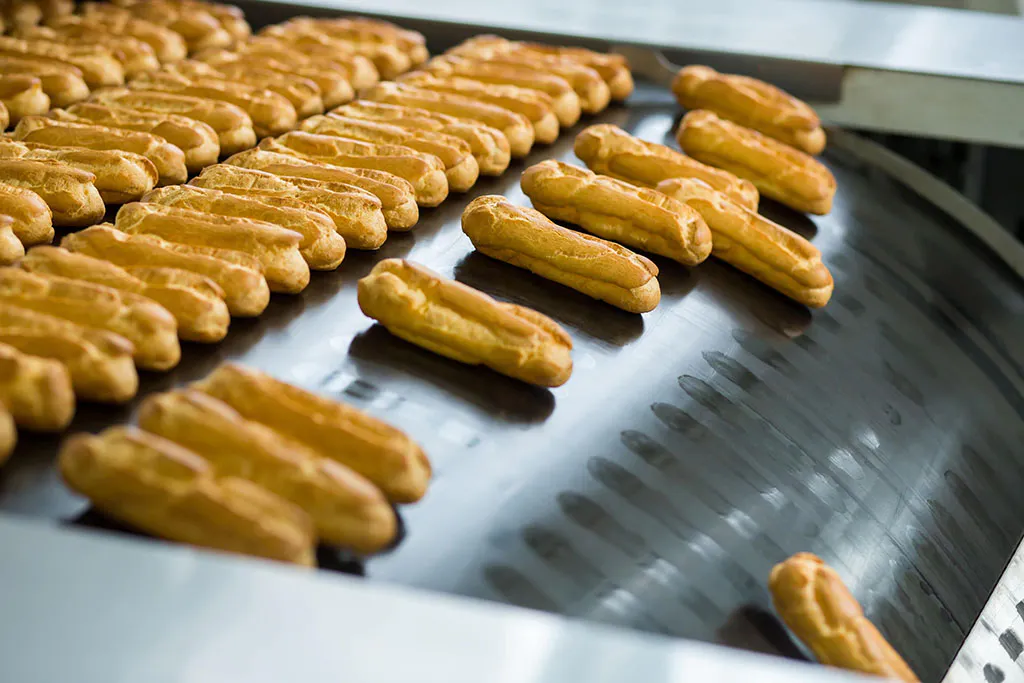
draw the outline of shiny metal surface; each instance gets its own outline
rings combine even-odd
[[[840,184],[833,214],[813,220],[764,201],[763,212],[813,239],[836,278],[836,296],[826,310],[810,313],[719,262],[709,262],[692,271],[660,259],[663,304],[643,318],[627,314],[475,253],[457,225],[469,195],[427,212],[414,233],[392,236],[378,254],[351,253],[338,274],[318,274],[303,296],[275,297],[267,316],[233,323],[228,340],[216,347],[189,346],[182,368],[144,379],[144,393],[187,382],[230,357],[364,407],[412,433],[432,456],[437,478],[424,502],[401,509],[407,533],[394,550],[363,565],[325,549],[324,565],[364,573],[374,580],[492,600],[640,630],[800,656],[772,616],[765,583],[771,565],[796,550],[816,551],[839,569],[870,615],[926,682],[941,679],[1016,546],[1024,517],[1024,464],[1017,449],[1024,434],[1024,284],[966,230],[859,156],[835,148],[824,155]],[[443,359],[397,340],[359,314],[353,285],[380,257],[406,256],[506,300],[525,303],[563,323],[574,337],[576,371],[566,387],[547,392]],[[0,510],[73,521],[87,506],[63,488],[52,468],[57,441],[27,437],[0,476]],[[601,116],[651,140],[667,140],[677,112],[668,92],[642,86],[628,105]],[[84,406],[74,428],[94,430],[129,416],[131,411]],[[524,203],[517,185],[520,163],[501,179],[484,181],[471,194],[502,193]],[[572,158],[572,133],[528,159]],[[78,524],[104,523],[88,514]]]

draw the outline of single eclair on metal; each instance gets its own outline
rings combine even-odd
[[[632,313],[643,313],[653,310],[660,301],[660,287],[657,279],[658,269],[653,262],[615,243],[558,226],[537,210],[514,205],[502,196],[489,195],[477,198],[467,206],[462,217],[462,228],[477,250],[488,256],[521,268]]]
[[[562,386],[568,379],[572,371],[571,338],[556,322],[530,309],[496,301],[485,294],[456,281],[446,279],[417,264],[399,259],[388,259],[377,264],[369,275],[359,281],[358,298],[361,310],[400,338],[456,361],[472,365],[484,365],[498,372],[529,383],[549,387]]]
[[[657,187],[658,191],[683,203],[700,213],[711,229],[713,244],[712,254],[798,302],[816,308],[826,305],[832,294],[834,285],[832,275],[822,262],[819,250],[803,237],[734,202],[730,198],[697,179],[682,178],[663,181]]]
[[[637,186],[554,160],[549,160],[527,168],[521,178],[521,189],[531,200],[535,208],[551,219],[572,223],[599,237],[652,253],[665,256],[688,266],[695,266],[707,258],[712,248],[712,236],[705,221],[697,211],[657,191]]]

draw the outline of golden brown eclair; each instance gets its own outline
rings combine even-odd
[[[658,191],[688,205],[700,213],[711,229],[714,245],[712,254],[798,302],[813,308],[823,307],[830,299],[834,285],[832,275],[822,262],[819,250],[803,237],[732,201],[726,196],[699,180],[686,178],[665,180],[656,187]]]
[[[414,68],[429,58],[424,36],[417,32],[403,29],[388,22],[363,18],[321,18],[297,17],[286,21],[285,26],[311,27],[316,31],[329,37],[353,44],[356,51],[362,43],[374,43],[393,46],[406,55]]]
[[[216,100],[236,105],[248,114],[258,137],[279,134],[297,127],[298,117],[295,108],[287,98],[275,92],[226,79],[207,77],[191,79],[169,72],[155,72],[136,79],[128,86],[136,90],[164,92]]]
[[[149,193],[143,198],[144,202],[153,203],[216,215],[261,221],[301,234],[300,252],[310,268],[316,270],[334,270],[340,265],[345,255],[346,247],[344,239],[336,232],[333,220],[328,216],[308,206],[285,206],[275,201],[263,201],[256,197],[225,193],[215,189],[209,189],[188,185],[162,188]]]
[[[192,545],[308,566],[314,566],[315,537],[311,521],[301,509],[248,481],[235,478],[217,479],[212,466],[202,458],[170,441],[132,427],[112,427],[97,435],[79,434],[65,440],[58,458],[61,475],[69,487],[87,498],[102,512],[155,536]]]
[[[309,268],[299,251],[302,235],[263,221],[212,214],[164,205],[137,202],[125,205],[118,211],[115,223],[116,229],[132,234],[153,235],[168,241],[193,247],[241,252],[257,259],[261,266],[268,285],[273,292],[298,293],[308,285],[310,276]]]
[[[347,404],[324,397],[278,380],[254,369],[228,363],[222,365],[193,387],[227,404],[247,419],[264,424],[286,437],[305,445],[323,457],[340,462],[368,479],[382,490],[389,500],[399,503],[414,503],[425,494],[431,475],[430,463],[422,449],[403,432]]]
[[[769,587],[775,608],[785,623],[812,651],[820,663],[908,683],[918,683],[919,679],[895,650],[864,615],[862,608],[840,578],[837,572],[812,553],[801,552],[792,556],[772,569],[769,579]]]
[[[63,430],[72,420],[75,410],[75,399],[70,376],[66,367],[57,360],[26,354],[9,345],[0,343],[0,402],[10,413],[19,427],[35,431],[51,432]]]
[[[86,102],[74,105],[66,110],[55,110],[50,116],[58,119],[149,133],[161,137],[184,152],[186,167],[189,173],[196,173],[206,166],[216,163],[220,155],[220,147],[218,135],[209,125],[201,121],[173,114],[158,114],[130,110],[102,104]]]
[[[252,37],[252,28],[246,20],[244,13],[239,7],[216,2],[205,2],[198,0],[177,0],[178,4],[187,8],[192,7],[199,7],[210,13],[230,36],[235,44],[242,43]]]
[[[0,213],[0,265],[10,265],[22,257],[25,252],[24,246],[17,237],[13,229],[15,221],[11,216]]]
[[[49,244],[54,238],[53,219],[50,208],[40,195],[29,189],[0,182],[0,214],[9,216],[13,221],[11,228],[17,238],[26,247],[38,244]]]
[[[162,267],[139,267],[132,269],[146,278],[141,278],[110,262],[81,253],[74,253],[58,247],[44,246],[29,250],[19,265],[30,272],[79,280],[117,289],[129,300],[151,300],[163,306],[176,319],[178,336],[183,340],[210,343],[222,340],[227,334],[230,318],[222,289],[209,278],[187,270]]]
[[[242,70],[230,76],[207,62],[192,60],[186,60],[165,67],[163,71],[176,74],[190,80],[215,79],[221,81],[237,83],[277,93],[289,101],[300,119],[310,116],[323,113],[325,109],[319,86],[312,80],[293,74],[280,74],[255,67]]]
[[[313,25],[306,25],[290,23],[268,26],[260,31],[260,36],[268,36],[282,40],[291,45],[310,45],[332,51],[347,51],[365,56],[372,61],[383,80],[391,80],[408,71],[412,66],[411,58],[395,46],[371,41],[361,41],[345,40],[329,35]]]
[[[750,180],[762,194],[778,201],[796,210],[824,216],[830,212],[836,188],[835,178],[825,166],[809,155],[760,133],[720,118],[710,111],[696,109],[684,117],[677,132],[677,139],[686,153],[703,162]]]
[[[124,337],[107,331],[89,327],[41,312],[0,302],[0,341],[16,348],[24,353],[58,360],[68,368],[76,395],[84,399],[105,402],[121,403],[129,400],[137,393],[138,377],[133,360],[133,344]]]
[[[154,188],[159,180],[157,169],[151,161],[144,156],[120,150],[97,150],[85,148],[56,146],[34,142],[21,142],[9,139],[0,139],[0,158],[59,161],[96,175],[94,183],[103,201],[109,204],[119,204],[139,199],[142,195]]]
[[[225,403],[195,389],[187,389],[151,396],[142,403],[138,418],[139,428],[179,444],[204,458],[210,464],[217,478],[234,477],[248,480],[302,508],[310,517],[320,538],[325,542],[364,553],[376,552],[386,547],[396,536],[398,520],[381,491],[363,477],[337,462],[327,459],[308,447],[285,437],[265,425],[246,419]]]
[[[462,228],[477,250],[488,256],[521,268],[632,313],[643,313],[653,310],[660,302],[660,287],[657,279],[658,267],[651,261],[617,244],[558,226],[536,210],[514,205],[502,196],[490,195],[477,198],[467,206],[462,217]]]
[[[446,279],[420,265],[398,259],[388,259],[378,263],[368,275],[358,282],[358,302],[363,313],[376,320],[398,337],[446,357],[469,365],[484,365],[498,372],[525,382],[547,387],[561,386],[567,381],[572,371],[571,338],[556,322],[530,309],[496,301],[485,294],[456,281]]]
[[[481,175],[500,176],[508,167],[511,158],[508,140],[501,131],[474,120],[456,117],[424,109],[364,100],[358,100],[336,109],[330,113],[356,119],[382,122],[414,132],[419,131],[441,133],[459,138],[469,144],[472,153],[476,159]]]
[[[38,78],[42,89],[52,105],[59,107],[66,106],[85,99],[89,96],[90,90],[82,76],[81,70],[70,64],[53,59],[22,55],[13,55],[0,51],[0,76],[9,77],[21,77],[30,76]]]
[[[376,196],[356,186],[339,183],[321,183],[277,176],[263,171],[224,164],[220,164],[206,169],[197,177],[190,181],[190,185],[252,198],[279,206],[297,208],[309,208],[327,215],[333,222],[334,228],[349,248],[372,250],[379,248],[387,238],[387,226],[381,208],[381,202]]]
[[[548,160],[527,168],[521,178],[521,189],[531,200],[535,208],[549,218],[578,225],[594,235],[638,249],[665,256],[688,266],[694,266],[705,260],[712,251],[712,234],[700,213],[684,204],[655,190],[644,188],[553,160]]]
[[[393,174],[375,169],[347,168],[273,152],[258,148],[234,155],[226,160],[224,164],[263,171],[282,177],[305,188],[317,186],[322,183],[329,185],[347,185],[369,192],[381,202],[383,216],[389,230],[403,231],[411,228],[418,222],[419,212],[414,189],[410,182]]]
[[[49,27],[59,32],[67,30],[85,35],[120,36],[130,37],[145,43],[152,48],[158,61],[162,63],[174,62],[187,57],[187,46],[182,36],[166,27],[125,15],[120,17],[94,15],[90,16],[70,16],[48,22]]]
[[[9,127],[10,123],[10,115],[8,109],[1,99],[0,101],[0,132],[4,131]]]
[[[663,180],[680,177],[690,177],[702,180],[744,206],[756,210],[759,199],[757,189],[750,181],[742,179],[727,171],[709,166],[663,145],[642,140],[611,124],[598,124],[587,127],[576,136],[574,151],[576,155],[594,172],[636,184],[653,187]]]
[[[413,187],[417,204],[427,207],[437,206],[447,198],[449,189],[444,164],[439,158],[431,154],[425,154],[401,145],[376,144],[332,136],[293,131],[274,138],[265,139],[260,142],[259,149],[341,167],[384,171],[408,181]]]
[[[95,184],[96,176],[59,161],[18,159],[0,159],[0,176],[5,184],[32,190],[43,199],[51,210],[53,226],[77,227],[90,225],[101,219],[105,213],[105,206]]]
[[[460,77],[438,77],[423,71],[415,71],[402,76],[398,82],[434,92],[453,94],[496,106],[524,116],[529,119],[534,130],[534,140],[542,144],[550,144],[557,139],[560,129],[559,121],[553,110],[553,101],[546,93],[516,86],[488,84]]]
[[[552,46],[533,43],[516,43],[513,53],[520,52],[558,58],[590,67],[599,73],[609,87],[612,100],[621,101],[627,99],[634,89],[634,81],[626,58],[618,54],[601,53],[577,47]]]
[[[531,68],[510,64],[497,64],[463,58],[453,55],[437,57],[426,64],[421,69],[440,78],[455,77],[467,79],[490,85],[508,85],[543,92],[551,98],[551,107],[561,127],[570,127],[578,123],[581,113],[581,103],[578,95],[569,82],[560,76],[539,72]]]
[[[238,317],[251,317],[260,315],[269,303],[269,288],[259,262],[250,256],[249,263],[241,263],[237,257],[240,252],[230,252],[226,250],[200,250],[177,244],[152,235],[129,235],[109,225],[99,225],[65,236],[60,245],[73,252],[80,253],[111,262],[135,274],[144,268],[165,268],[186,270],[207,277],[220,287],[231,315]]]
[[[149,44],[131,36],[119,35],[115,36],[108,32],[91,30],[81,25],[70,23],[59,28],[47,27],[36,27],[19,32],[17,37],[34,40],[44,40],[52,42],[62,42],[72,45],[97,45],[106,49],[121,65],[127,79],[146,72],[158,69],[160,64],[153,49]]]
[[[141,368],[162,371],[176,366],[181,356],[175,320],[167,310],[153,301],[125,296],[120,291],[105,286],[52,275],[37,274],[16,268],[2,268],[0,272],[0,303],[36,311],[92,328],[105,330],[119,335],[133,343],[135,363]]]
[[[527,117],[500,107],[459,95],[426,90],[405,84],[393,83],[381,83],[364,93],[364,99],[396,105],[420,108],[452,116],[474,120],[501,131],[509,143],[511,155],[515,157],[522,157],[529,153],[534,141],[534,128]]]
[[[324,66],[320,67],[298,64],[291,64],[284,60],[275,59],[269,56],[250,54],[224,50],[202,54],[202,61],[213,66],[228,78],[239,78],[251,72],[261,75],[265,71],[287,77],[300,77],[313,81],[320,89],[322,103],[325,108],[333,108],[350,101],[354,98],[354,89],[349,80],[347,72],[337,67]]]
[[[10,457],[13,452],[17,443],[17,430],[12,416],[5,406],[0,405],[0,466]]]
[[[738,75],[722,74],[707,66],[694,65],[682,68],[673,81],[672,90],[681,106],[691,110],[708,109],[723,118],[762,133],[811,155],[819,154],[825,149],[826,135],[814,110],[805,103],[782,90],[761,80]]]
[[[362,55],[346,53],[316,45],[298,45],[279,39],[267,36],[260,36],[254,38],[238,49],[239,53],[247,57],[279,60],[285,64],[334,71],[344,74],[354,90],[358,92],[379,82],[379,74],[372,61]],[[196,58],[205,59],[208,53],[200,53]]]
[[[184,38],[190,52],[208,48],[221,48],[230,46],[234,42],[231,35],[223,28],[218,20],[207,11],[195,6],[188,7],[160,0],[149,0],[124,7],[117,7],[105,3],[87,2],[82,5],[84,17],[107,16],[113,18],[131,16],[165,26],[179,34]]]
[[[45,114],[50,109],[50,100],[43,89],[41,79],[35,76],[26,74],[0,74],[0,101],[8,112],[9,122],[15,124],[24,116]]]
[[[208,125],[217,135],[222,155],[232,154],[254,146],[257,140],[252,121],[248,114],[238,106],[220,100],[144,90],[113,89],[96,93],[92,101],[118,109],[139,113],[180,116]]]
[[[159,184],[174,184],[186,182],[188,175],[183,151],[155,134],[49,118],[31,116],[22,118],[12,135],[16,140],[40,143],[59,147],[66,146],[80,147],[96,150],[119,150],[141,155],[151,161],[159,174]]]
[[[124,70],[120,62],[104,47],[97,45],[70,45],[42,40],[26,40],[0,35],[0,54],[41,57],[53,59],[68,63],[80,69],[85,82],[92,88],[121,85],[125,82]]]
[[[468,191],[479,178],[479,167],[468,143],[459,138],[439,132],[412,131],[385,123],[346,117],[339,114],[330,114],[325,116],[316,116],[305,120],[299,129],[303,131],[317,134],[330,135],[384,145],[400,145],[439,158],[445,166],[445,173],[450,189],[459,192]]]

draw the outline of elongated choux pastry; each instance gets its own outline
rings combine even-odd
[[[57,360],[26,354],[9,345],[0,343],[0,402],[10,413],[19,427],[35,431],[51,432],[63,430],[72,420],[75,410],[75,400],[70,376],[66,367]]]
[[[323,18],[295,17],[285,22],[284,26],[298,28],[308,28],[332,38],[352,44],[357,51],[360,45],[368,43],[393,46],[406,55],[414,67],[421,64],[429,58],[424,36],[417,32],[403,29],[388,22],[363,18]]]
[[[431,464],[420,447],[403,432],[368,414],[344,403],[324,397],[286,383],[253,369],[227,362],[192,387],[229,405],[246,419],[262,423],[286,437],[301,443],[326,458],[338,461],[364,476],[381,489],[390,501],[400,503],[416,502],[425,494],[431,475]]]
[[[358,292],[359,305],[364,314],[376,320],[398,337],[451,359],[472,365],[484,365],[501,373],[532,384],[549,387],[560,386],[567,381],[572,371],[571,338],[557,323],[531,309],[498,302],[485,294],[453,280],[448,280],[417,264],[399,259],[387,259],[377,264],[369,275],[359,281]]]
[[[143,430],[170,440],[203,457],[210,464],[217,478],[234,477],[248,480],[302,508],[310,517],[322,541],[364,553],[372,553],[384,549],[394,538],[398,528],[395,514],[381,491],[360,475],[302,444],[287,438],[265,425],[246,419],[225,403],[193,388],[155,395],[146,399],[140,408],[138,423]]]
[[[319,67],[300,64],[292,64],[282,59],[275,59],[267,55],[258,55],[225,50],[209,52],[201,57],[203,61],[213,66],[227,78],[238,78],[248,74],[254,74],[258,77],[265,76],[264,71],[287,77],[296,76],[313,81],[320,89],[320,96],[324,107],[330,109],[351,101],[355,95],[353,86],[349,80],[347,72],[338,67],[332,68],[327,66]]]
[[[53,226],[76,227],[90,225],[101,219],[105,213],[105,206],[95,184],[96,178],[94,174],[75,168],[65,163],[52,160],[0,159],[0,176],[3,184],[31,190],[44,200],[52,213]]]
[[[71,64],[54,59],[8,53],[0,50],[0,76],[5,78],[20,77],[34,77],[39,79],[41,88],[52,106],[63,107],[88,98],[91,90],[83,78],[81,70]],[[44,114],[46,111],[33,113]]]
[[[139,199],[142,195],[154,188],[160,179],[154,164],[144,156],[120,150],[97,150],[85,148],[56,146],[34,142],[21,142],[9,139],[0,139],[0,158],[58,161],[96,175],[94,183],[103,201],[109,204],[119,204]]]
[[[829,214],[836,189],[835,178],[827,167],[805,153],[753,130],[720,118],[710,111],[696,110],[685,115],[677,133],[677,139],[685,152],[697,159],[750,180],[762,194],[800,211],[820,215]]]
[[[124,337],[107,331],[82,325],[45,313],[0,302],[0,343],[6,343],[24,353],[58,360],[68,368],[76,395],[83,399],[104,402],[122,403],[131,399],[138,389],[138,377],[133,360],[133,344]]]
[[[412,228],[418,222],[419,212],[414,189],[410,182],[391,173],[374,169],[341,167],[257,148],[234,155],[226,160],[225,164],[268,172],[282,177],[305,188],[321,186],[347,185],[369,192],[380,201],[384,219],[389,230],[403,231]]]
[[[820,154],[825,148],[826,136],[815,111],[805,103],[778,88],[760,80],[738,75],[722,74],[707,66],[693,65],[680,69],[672,84],[672,90],[681,106],[691,110],[708,109],[723,118],[762,133],[811,155]]]
[[[131,78],[140,74],[160,68],[160,63],[153,49],[149,44],[131,36],[121,35],[114,35],[108,32],[91,30],[84,25],[73,23],[65,23],[57,27],[35,27],[18,33],[18,38],[63,42],[70,45],[97,45],[106,49],[121,65],[126,78]]]
[[[146,195],[143,201],[223,216],[262,221],[293,231],[301,235],[300,252],[312,270],[332,270],[338,268],[345,255],[346,247],[344,239],[336,232],[333,220],[328,216],[308,206],[283,206],[279,203],[263,201],[256,197],[225,193],[212,189],[185,185],[159,189]]]
[[[278,176],[259,170],[221,164],[206,169],[188,184],[196,187],[212,189],[245,197],[250,197],[282,207],[313,209],[326,215],[332,220],[336,231],[350,248],[372,250],[379,248],[387,238],[387,229],[380,200],[374,195],[353,185],[312,181]]]
[[[206,166],[216,163],[220,154],[219,136],[209,125],[201,121],[173,114],[157,114],[140,111],[134,111],[102,104],[88,102],[74,105],[66,110],[56,110],[50,114],[54,118],[149,133],[163,138],[183,151],[188,173],[196,173]]]
[[[267,58],[281,61],[287,64],[317,69],[336,71],[345,75],[354,90],[358,92],[379,82],[379,74],[372,61],[363,55],[349,54],[321,46],[296,44],[268,36],[257,36],[238,48],[239,54],[254,58]],[[208,53],[200,53],[197,58],[205,60]]]
[[[314,566],[315,537],[311,521],[302,510],[246,480],[234,478],[217,479],[211,465],[198,455],[167,440],[132,427],[112,427],[97,435],[79,434],[65,440],[58,458],[61,475],[68,486],[89,499],[96,508],[147,533],[170,540],[217,550],[260,557],[307,566]]]
[[[0,132],[4,131],[9,127],[10,123],[10,115],[6,106],[1,99],[0,101]]]
[[[12,219],[11,229],[20,242],[25,246],[50,243],[54,237],[53,220],[50,208],[40,195],[29,189],[0,182],[0,214],[8,216]]]
[[[895,650],[864,615],[862,608],[834,570],[813,554],[804,552],[794,555],[772,569],[769,579],[769,587],[776,610],[786,624],[813,652],[820,663],[908,683],[918,683],[919,679]]]
[[[150,0],[123,7],[117,7],[104,3],[88,2],[82,4],[82,12],[86,17],[99,16],[107,16],[115,19],[126,16],[142,19],[170,28],[184,38],[190,52],[211,48],[221,48],[230,46],[233,42],[233,38],[209,12],[199,7],[186,7],[159,0]]]
[[[45,114],[50,108],[50,99],[43,89],[41,78],[28,74],[6,74],[0,73],[0,101],[6,109],[9,117],[9,124],[16,124],[24,116]]]
[[[13,452],[17,443],[17,430],[12,416],[5,406],[0,405],[0,466],[10,457]]]
[[[642,140],[611,124],[598,124],[587,127],[577,135],[574,148],[575,154],[594,172],[643,186],[653,187],[663,180],[680,177],[695,178],[702,180],[744,206],[756,211],[759,198],[757,190],[750,181],[741,179],[730,172],[709,166],[663,145]]]
[[[383,145],[400,145],[439,158],[445,166],[445,173],[450,190],[464,192],[473,187],[479,176],[479,166],[468,143],[459,138],[444,133],[423,131],[412,131],[385,123],[346,117],[338,114],[308,118],[300,127],[302,131],[325,135],[331,135]]]
[[[299,293],[309,284],[309,268],[299,251],[302,236],[298,233],[260,220],[232,217],[149,203],[133,203],[123,206],[118,212],[115,223],[116,229],[132,234],[153,235],[172,242],[189,246],[242,252],[258,260],[271,291],[287,293]]]
[[[325,33],[315,26],[309,24],[303,25],[290,22],[266,27],[260,31],[260,35],[280,39],[291,45],[311,45],[325,50],[338,51],[347,50],[354,53],[370,58],[383,80],[393,80],[410,69],[413,63],[410,57],[395,46],[376,42],[360,42],[339,39]]]
[[[686,205],[655,190],[644,188],[553,160],[549,160],[527,168],[522,175],[521,187],[536,209],[549,218],[575,224],[602,238],[670,258],[688,266],[695,266],[707,258],[712,249],[712,234],[700,213]]]
[[[99,225],[65,236],[60,245],[68,250],[112,262],[134,274],[145,268],[162,268],[181,269],[208,277],[220,287],[231,315],[238,317],[252,317],[260,315],[269,303],[269,288],[258,260],[250,256],[248,263],[241,263],[237,256],[240,252],[221,250],[198,250],[150,235],[127,234],[109,225]]]
[[[514,205],[502,196],[489,195],[476,198],[468,205],[462,216],[462,228],[477,250],[490,257],[517,266],[633,313],[643,313],[654,309],[660,301],[660,287],[657,280],[658,268],[653,262],[617,244],[558,226],[536,210]]]
[[[376,144],[332,136],[293,131],[275,138],[264,139],[260,144],[260,149],[342,167],[371,169],[386,172],[407,180],[413,187],[417,204],[428,207],[437,206],[447,198],[449,188],[443,162],[436,156],[419,152],[404,146]]]
[[[516,43],[515,53],[537,54],[578,63],[591,68],[598,72],[608,85],[612,100],[621,101],[627,99],[634,89],[634,81],[625,57],[618,54],[601,53],[577,47],[552,46],[535,43]]]
[[[509,166],[511,155],[508,140],[501,131],[474,120],[456,117],[424,109],[364,100],[357,100],[333,111],[332,114],[369,121],[379,121],[411,131],[435,132],[460,138],[469,144],[482,175],[500,176]]]
[[[230,318],[223,291],[215,282],[195,272],[174,268],[141,266],[133,269],[140,277],[110,262],[80,253],[74,253],[58,247],[44,246],[29,250],[19,265],[29,272],[79,280],[117,289],[128,301],[152,301],[164,307],[176,320],[178,337],[184,340],[210,343],[221,341],[227,334]]]
[[[0,265],[8,265],[13,263],[22,257],[25,253],[24,246],[17,237],[13,229],[15,221],[12,217],[0,213]]]
[[[160,63],[169,63],[184,59],[187,55],[187,46],[182,36],[168,28],[151,22],[124,15],[118,17],[97,15],[87,16],[75,15],[49,21],[47,26],[59,32],[65,30],[78,31],[84,34],[130,37],[142,41],[151,47]]]
[[[194,60],[187,60],[165,67],[164,71],[174,73],[192,80],[209,78],[240,83],[259,89],[264,89],[279,94],[291,103],[300,119],[310,116],[323,113],[325,109],[319,86],[314,81],[294,74],[284,75],[257,68],[247,69],[230,76],[207,62]]]
[[[507,139],[512,157],[522,157],[529,153],[534,141],[534,129],[529,119],[522,115],[494,105],[460,95],[427,90],[410,85],[395,83],[381,83],[364,93],[365,99],[390,104],[420,108],[452,116],[474,120],[501,131]]]
[[[426,90],[461,96],[503,108],[522,115],[529,119],[534,130],[534,141],[543,144],[550,144],[557,139],[560,128],[559,121],[553,110],[553,102],[550,96],[543,92],[510,85],[501,85],[487,84],[460,77],[450,77],[440,78],[423,71],[417,71],[403,75],[398,82]]]
[[[726,196],[699,180],[679,178],[664,181],[657,186],[657,190],[686,204],[701,213],[711,230],[714,246],[712,254],[800,303],[815,308],[824,306],[830,299],[834,287],[832,275],[822,262],[819,250],[803,237],[732,201]]]
[[[96,45],[66,45],[61,43],[41,40],[26,40],[0,35],[0,53],[53,59],[68,63],[80,69],[84,80],[90,88],[121,85],[125,82],[124,70],[121,64],[106,48]]]
[[[158,136],[148,133],[41,117],[29,116],[20,120],[12,135],[16,140],[39,143],[56,146],[71,146],[97,150],[118,150],[138,154],[150,160],[158,171],[160,184],[175,184],[185,182],[188,176],[184,154],[180,149]]]

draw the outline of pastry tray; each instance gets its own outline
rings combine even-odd
[[[350,251],[337,273],[315,273],[307,290],[297,297],[276,295],[259,319],[233,320],[227,340],[217,345],[184,344],[182,364],[170,373],[143,373],[138,400],[123,408],[82,403],[70,431],[94,431],[128,420],[143,397],[200,378],[224,360],[238,361],[368,410],[405,430],[420,442],[434,463],[435,479],[424,501],[400,509],[404,534],[393,549],[365,561],[326,548],[320,552],[321,567],[385,581],[560,613],[576,618],[800,657],[772,614],[765,583],[772,564],[795,551],[813,550],[838,568],[875,622],[926,682],[941,678],[1020,540],[1024,514],[1024,462],[1017,454],[1024,434],[1024,284],[956,222],[848,147],[832,147],[823,157],[839,181],[834,211],[813,219],[764,200],[763,213],[814,241],[836,279],[835,297],[825,310],[810,312],[713,258],[693,271],[659,257],[662,305],[644,317],[628,314],[475,252],[458,226],[462,210],[475,195],[501,194],[526,205],[517,180],[525,166],[550,157],[573,162],[572,137],[586,124],[609,121],[647,140],[670,142],[679,111],[666,90],[641,82],[630,101],[589,119],[493,178],[423,214],[412,233],[391,235],[379,253]],[[410,258],[503,300],[527,305],[559,321],[573,336],[575,371],[565,387],[549,391],[447,360],[397,339],[362,315],[356,303],[356,283],[380,258]],[[22,433],[16,454],[0,471],[0,511],[119,530],[63,487],[53,464],[61,438]]]

